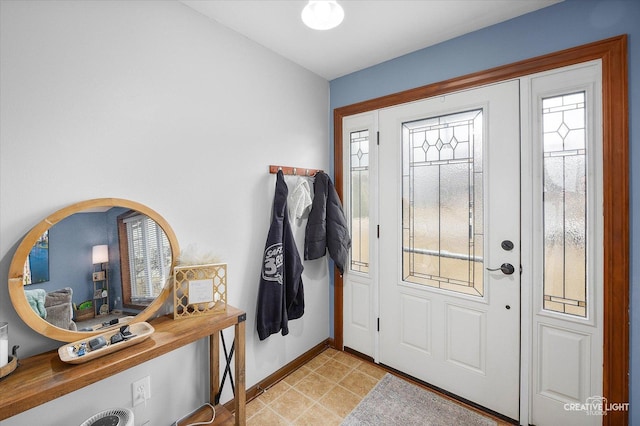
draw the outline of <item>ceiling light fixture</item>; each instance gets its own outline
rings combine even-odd
[[[316,30],[326,30],[331,29],[339,25],[342,21],[344,17],[344,9],[334,0],[310,0],[303,10],[301,16],[304,23],[309,27]]]

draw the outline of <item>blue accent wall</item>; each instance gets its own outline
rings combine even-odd
[[[50,251],[49,258],[50,278],[48,282],[29,286],[29,288],[42,288],[49,292],[68,287],[73,289],[73,302],[78,304],[86,300],[92,300],[93,292],[92,277],[92,245],[106,244],[105,235],[105,225],[104,214],[91,213],[89,214],[75,214],[51,227],[49,233],[49,247]]]
[[[119,249],[117,227],[117,216],[128,210],[123,208],[111,208],[108,212],[84,213],[77,213],[62,220],[49,229],[49,258],[50,278],[48,282],[31,285],[27,288],[41,288],[49,292],[68,287],[73,289],[73,302],[78,305],[87,300],[93,300],[93,288],[92,273],[94,269],[92,262],[92,246],[97,245],[108,244],[109,248],[109,275],[110,307],[113,308],[113,302],[118,295],[122,299]]]
[[[102,213],[83,213],[75,214],[53,226],[50,231],[50,249],[51,281],[55,288],[71,287],[73,291],[73,302],[78,304],[84,301],[93,299],[92,264],[92,246],[107,243],[105,238],[106,230],[106,222]]]
[[[637,111],[640,100],[640,4],[637,0],[614,1],[607,0],[566,0],[561,3],[519,17],[398,58],[334,80],[330,82],[331,109],[487,69],[623,34],[628,34],[630,154],[630,164],[640,164],[640,122]],[[640,169],[630,167],[630,238],[631,242],[630,301],[630,425],[640,425],[640,256]]]

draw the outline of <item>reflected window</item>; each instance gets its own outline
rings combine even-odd
[[[585,317],[587,302],[587,279],[586,275],[587,255],[587,241],[586,226],[587,222],[586,125],[585,92],[580,92],[543,99],[542,106],[543,177],[544,181],[543,197],[544,267],[544,309],[556,312]]]
[[[119,218],[119,233],[121,242],[123,298],[126,305],[146,306],[154,300],[160,294],[166,283],[171,265],[171,249],[165,233],[157,223],[144,215],[134,214],[136,215]]]

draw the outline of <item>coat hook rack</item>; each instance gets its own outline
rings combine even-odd
[[[280,170],[282,170],[283,174],[288,175],[309,176],[313,176],[317,173],[323,171],[320,169],[314,169],[298,167],[285,166],[273,165],[269,165],[269,172],[272,174],[276,174]]]

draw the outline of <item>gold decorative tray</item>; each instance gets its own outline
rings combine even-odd
[[[80,364],[141,342],[147,339],[155,331],[152,325],[144,321],[114,328],[100,334],[94,335],[78,341],[61,346],[58,350],[58,355],[63,362],[74,364]],[[105,344],[100,347],[93,347],[92,342],[97,342],[100,338],[104,339]],[[122,340],[112,343],[113,336],[121,333]],[[126,333],[122,334],[121,330],[128,326]],[[114,340],[118,340],[117,336]]]

